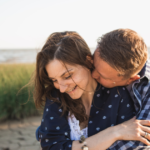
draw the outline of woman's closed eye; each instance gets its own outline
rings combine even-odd
[[[70,75],[68,76],[63,78],[67,79],[71,78],[72,75]],[[57,82],[57,80],[52,79],[52,82]]]
[[[65,77],[65,79],[69,79],[72,75],[68,75],[70,76]]]
[[[56,82],[58,80],[52,80],[52,82]]]

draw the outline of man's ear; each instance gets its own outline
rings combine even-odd
[[[87,55],[86,58],[87,61],[90,61],[91,64],[93,64],[93,59],[92,55]]]
[[[140,79],[140,75],[136,75],[130,78],[129,79],[127,82],[127,86],[128,85],[135,81]]]

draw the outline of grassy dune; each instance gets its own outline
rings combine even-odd
[[[37,110],[35,108],[32,96],[32,94],[29,100],[28,99],[29,97],[28,92],[28,88],[25,88],[18,93],[18,92],[22,87],[28,83],[35,68],[35,64],[0,64],[0,120],[1,118],[5,118],[12,119],[17,118],[17,119],[25,117],[30,115],[34,115],[37,114]]]

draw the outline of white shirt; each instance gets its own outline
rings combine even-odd
[[[70,135],[71,140],[80,140],[81,135],[84,135],[86,139],[88,136],[88,127],[85,128],[81,130],[80,131],[79,120],[76,119],[74,115],[71,115],[71,117],[69,117],[68,118],[68,122],[71,130]],[[70,116],[70,113],[69,111],[69,116]]]

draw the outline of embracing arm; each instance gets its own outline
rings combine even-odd
[[[149,125],[150,127],[150,121],[145,120],[135,120],[135,117],[121,124],[111,127],[108,128],[86,139],[86,142],[89,148],[89,150],[104,150],[108,148],[113,143],[118,140],[134,140],[141,141],[146,144],[149,145],[150,145],[150,142],[149,142],[144,138],[141,136],[140,136],[143,132],[142,130],[144,125]],[[72,150],[79,150],[81,149],[81,145],[78,141],[74,141],[73,143]],[[146,131],[150,133],[150,129],[148,127]],[[114,150],[119,150],[119,148],[117,147],[115,147]]]
[[[134,118],[132,118],[134,110],[134,107],[130,96],[127,91],[126,93],[124,87],[124,92],[120,91],[123,89],[121,88],[119,88],[119,93],[120,93],[122,97],[120,101],[120,105],[118,111],[117,120],[117,124],[120,124],[113,127],[110,127],[86,139],[86,142],[90,150],[102,150],[106,149],[115,142],[116,145],[117,146],[112,146],[111,150],[121,150],[125,149],[127,150],[128,147],[132,149],[135,148],[137,148],[137,145],[142,142],[146,144],[145,147],[145,148],[149,148],[146,145],[150,145],[150,142],[146,140],[143,136],[145,135],[145,131],[149,133],[150,133],[150,128],[144,126],[150,126],[150,121],[146,120],[136,120],[134,116]],[[76,142],[73,142],[73,149],[71,150],[79,150],[79,147],[81,150],[81,143],[80,145],[78,141],[74,141]],[[126,142],[127,144],[127,140],[136,140],[134,141],[130,141],[126,147],[125,148],[123,144],[122,148],[121,145],[116,143],[118,143],[118,140],[125,140],[122,142]],[[134,147],[130,146],[132,145],[133,142],[136,146]],[[146,112],[144,111],[145,116],[149,116],[147,111],[147,115],[145,114]],[[142,111],[140,116],[144,116],[143,115]],[[150,138],[149,134],[147,138],[150,139]],[[129,120],[125,122],[122,122],[126,120]],[[141,148],[141,146],[138,147]]]
[[[149,116],[150,112],[150,92],[146,93],[148,94],[144,97],[142,107],[140,114],[137,117],[138,120],[134,121],[137,123],[137,138],[132,141],[118,141],[113,144],[109,149],[109,150],[113,150],[116,149],[121,150],[121,148],[123,148],[127,150],[133,149],[140,150],[146,149],[150,149],[147,145],[149,145],[150,136],[148,133],[147,140],[145,137],[144,139],[145,133],[146,132],[150,133],[150,128],[145,126],[149,126],[150,114]],[[139,137],[142,139],[140,140],[136,139]],[[124,140],[122,137],[120,140]],[[127,140],[129,140],[128,138]],[[149,91],[150,89],[148,90]],[[142,142],[139,142],[140,141]],[[146,144],[143,144],[144,143]]]

